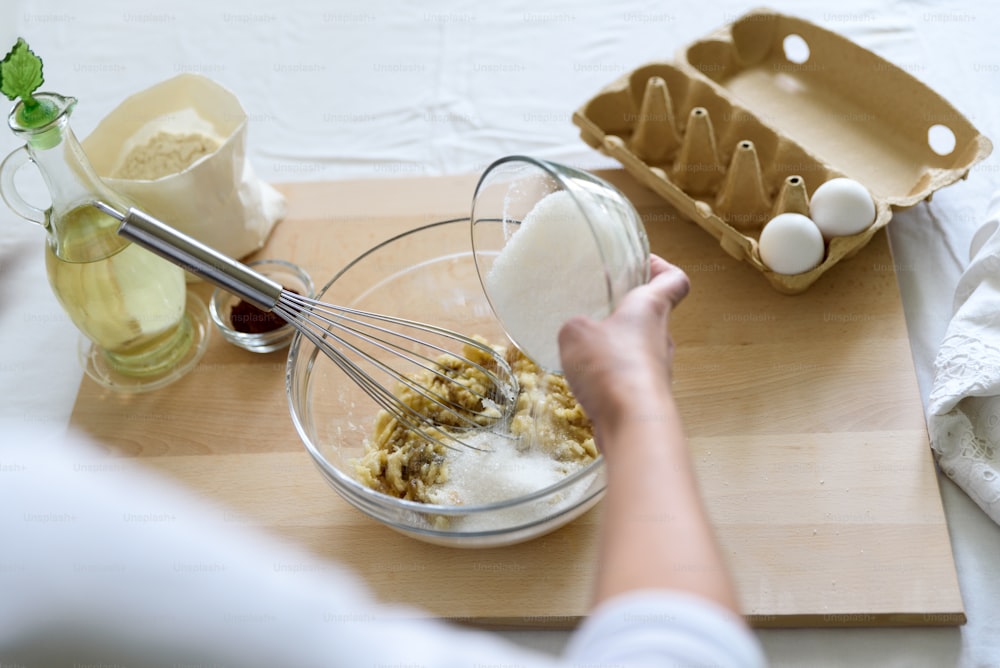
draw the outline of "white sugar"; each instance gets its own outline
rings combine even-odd
[[[561,369],[558,348],[558,331],[569,318],[582,314],[601,319],[609,313],[608,285],[603,261],[588,222],[580,207],[567,191],[557,191],[541,199],[521,222],[517,230],[497,256],[485,279],[494,309],[511,338],[528,357],[547,370]],[[591,222],[600,226],[606,216],[590,215]]]
[[[430,503],[453,506],[470,506],[494,503],[521,497],[544,489],[563,480],[569,475],[589,464],[589,462],[558,462],[540,448],[518,451],[516,440],[494,433],[484,431],[467,435],[463,440],[474,447],[490,450],[486,452],[471,450],[448,453],[448,481],[433,488],[428,494]],[[596,471],[557,493],[548,494],[540,499],[482,513],[450,517],[452,531],[491,531],[510,527],[525,526],[553,516],[574,506],[586,492],[592,490],[597,475]]]
[[[448,453],[448,482],[434,488],[431,493],[432,502],[447,505],[473,505],[486,504],[524,496],[541,490],[562,480],[571,472],[580,467],[579,463],[557,461],[548,453],[536,447],[518,451],[516,439],[487,431],[470,433],[462,436],[464,442],[480,451],[471,449]]]

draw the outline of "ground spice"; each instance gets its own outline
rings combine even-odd
[[[244,300],[240,300],[232,309],[230,313],[230,322],[233,328],[241,333],[259,334],[273,331],[287,324],[285,320],[273,312],[265,311]],[[293,289],[287,292],[298,294]]]

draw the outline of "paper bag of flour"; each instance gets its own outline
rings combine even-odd
[[[82,145],[92,165],[109,186],[133,200],[138,208],[228,255],[239,259],[262,247],[275,223],[285,215],[285,197],[256,176],[247,156],[247,116],[236,97],[228,90],[202,75],[181,74],[127,98],[103,119]]]

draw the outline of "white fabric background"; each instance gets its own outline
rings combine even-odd
[[[206,74],[234,91],[250,115],[249,152],[259,176],[268,182],[475,173],[497,157],[518,151],[589,168],[614,165],[583,144],[568,114],[610,80],[646,61],[672,57],[680,47],[735,19],[756,4],[722,0],[710,4],[627,0],[615,3],[435,2],[412,6],[378,0],[354,3],[306,0],[271,3],[238,0],[153,2],[45,0],[4,0],[0,8],[0,48],[5,49],[21,34],[46,58],[45,87],[81,98],[72,123],[81,139],[125,96],[185,70]],[[972,1],[846,0],[833,4],[811,0],[775,0],[770,6],[832,28],[907,70],[946,97],[986,135],[1000,142],[1000,60],[995,51],[1000,5]],[[1000,530],[951,481],[941,481],[969,623],[961,629],[768,630],[759,634],[775,666],[1000,666]],[[43,231],[0,207],[0,418],[60,429],[66,425],[81,374],[76,359],[76,333],[50,293],[42,260]],[[990,195],[1000,184],[1000,159],[994,154],[964,181],[938,192],[932,201],[896,214],[889,228],[922,393],[926,406],[935,352],[947,326],[955,286],[967,260],[970,239],[983,220]],[[534,632],[506,634],[539,647],[561,647],[565,634]],[[0,128],[0,150],[4,155],[18,145],[7,131]]]

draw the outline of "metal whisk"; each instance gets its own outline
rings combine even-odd
[[[455,443],[480,450],[461,439],[455,432],[486,427],[510,417],[517,399],[518,382],[509,364],[497,351],[473,338],[433,325],[327,304],[287,290],[280,284],[135,208],[123,213],[101,201],[93,206],[121,222],[116,233],[261,309],[275,313],[313,343],[399,423],[427,440],[453,448]],[[450,388],[474,397],[475,411],[451,400],[448,393],[423,384],[376,356],[377,351],[387,352],[417,369],[427,370],[435,381],[459,386]],[[376,381],[374,371],[426,398],[429,409],[423,412],[402,401],[392,389]],[[445,358],[462,366],[471,366],[486,377],[485,388],[461,381],[448,372],[456,367]],[[467,347],[485,355],[486,363],[464,357],[461,351]],[[453,437],[442,434],[445,427]]]

